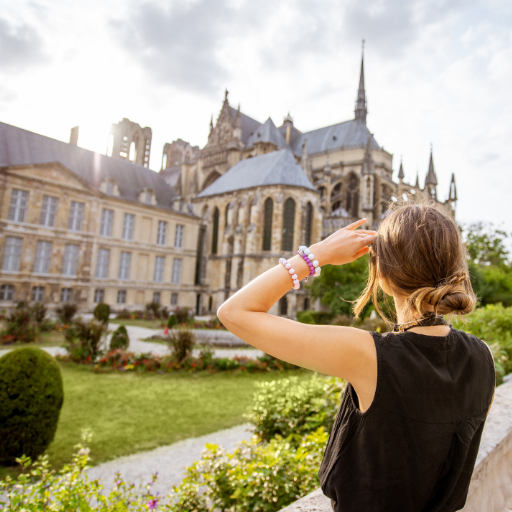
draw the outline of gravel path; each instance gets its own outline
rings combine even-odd
[[[126,326],[130,340],[129,350],[136,353],[152,353],[158,355],[164,355],[168,353],[167,346],[161,343],[142,341],[156,334],[160,334],[164,331],[134,326]],[[238,357],[244,357],[256,358],[263,355],[262,351],[256,349],[236,348],[232,348],[226,349],[218,348],[214,350],[214,356],[220,358],[225,357],[229,358]],[[109,329],[114,330],[119,326],[114,323],[109,323]],[[200,350],[195,350],[194,355],[199,355]]]
[[[247,423],[199,437],[183,440],[168,446],[161,447],[153,450],[122,457],[96,466],[88,470],[89,478],[100,479],[106,490],[110,489],[114,481],[117,472],[121,473],[125,481],[136,484],[149,482],[154,473],[158,471],[158,479],[153,489],[163,495],[168,494],[172,486],[180,484],[184,476],[184,469],[200,459],[202,451],[206,443],[217,443],[229,451],[233,451],[237,443],[243,440],[250,440],[252,435]]]
[[[141,341],[157,334],[163,334],[161,329],[152,329],[134,326],[126,326],[130,340],[129,350],[136,353],[151,353],[157,355],[165,355],[169,352],[167,346],[161,343]],[[254,358],[254,359],[263,355],[262,351],[256,349],[236,348],[215,348],[213,357],[224,358],[245,357]],[[67,352],[65,348],[61,347],[40,347],[53,356],[60,355],[65,355]],[[114,323],[109,323],[109,329],[113,331],[119,326]],[[0,349],[0,357],[13,349]],[[194,350],[194,355],[198,356],[201,350]]]

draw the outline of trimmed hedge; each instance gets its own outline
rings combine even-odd
[[[54,438],[63,401],[63,386],[60,370],[54,358],[39,348],[29,347],[14,350],[0,358],[0,465],[15,465],[15,459],[24,455],[35,458],[42,454]]]
[[[108,304],[102,303],[98,303],[93,312],[94,317],[98,320],[103,323],[108,323],[110,314],[110,307]]]
[[[113,332],[110,342],[110,350],[122,349],[125,350],[129,347],[129,336],[126,327],[121,325]]]

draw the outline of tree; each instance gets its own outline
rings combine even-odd
[[[495,229],[493,223],[487,224],[481,223],[470,224],[467,228],[463,228],[463,232],[468,253],[468,260],[476,265],[495,265],[497,266],[509,263],[509,252],[505,245],[505,240],[510,235],[503,230]]]
[[[313,299],[321,297],[321,303],[328,306],[331,313],[348,315],[352,314],[352,301],[358,298],[365,287],[368,275],[368,256],[364,256],[351,263],[340,266],[327,265],[322,268],[321,276],[313,278],[313,282],[308,288]]]

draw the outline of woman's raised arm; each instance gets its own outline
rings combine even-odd
[[[292,288],[292,278],[283,265],[278,264],[249,283],[221,305],[217,313],[220,320],[231,332],[248,343],[273,356],[305,368],[345,379],[354,384],[359,380],[364,379],[370,362],[376,360],[375,349],[371,335],[363,330],[347,327],[309,325],[267,314],[271,307]],[[320,265],[331,264],[339,265],[351,262],[367,253],[375,235],[374,231],[355,230],[366,221],[363,219],[335,233],[321,242],[310,247]],[[300,281],[311,271],[300,255],[296,255],[289,260]]]

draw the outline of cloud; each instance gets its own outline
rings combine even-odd
[[[222,35],[227,33],[232,21],[232,9],[228,8],[226,0],[199,0],[195,2],[174,1],[167,9],[154,2],[134,3],[127,18],[123,20],[111,20],[111,25],[115,30],[116,35],[126,50],[141,63],[148,73],[159,81],[196,92],[205,92],[216,91],[228,77],[228,71],[221,61],[218,54],[223,39]]]
[[[43,50],[43,43],[41,38],[35,28],[28,24],[24,24],[16,26],[10,23],[3,18],[0,18],[0,66],[6,69],[23,69],[30,65],[44,62],[48,59]]]
[[[401,0],[371,0],[364,2],[353,0],[346,5],[343,19],[344,31],[348,37],[358,38],[366,37],[381,56],[395,59],[401,57],[411,44],[415,43],[418,38],[434,25],[447,23],[454,16],[460,16],[479,0],[412,0],[408,2]]]

